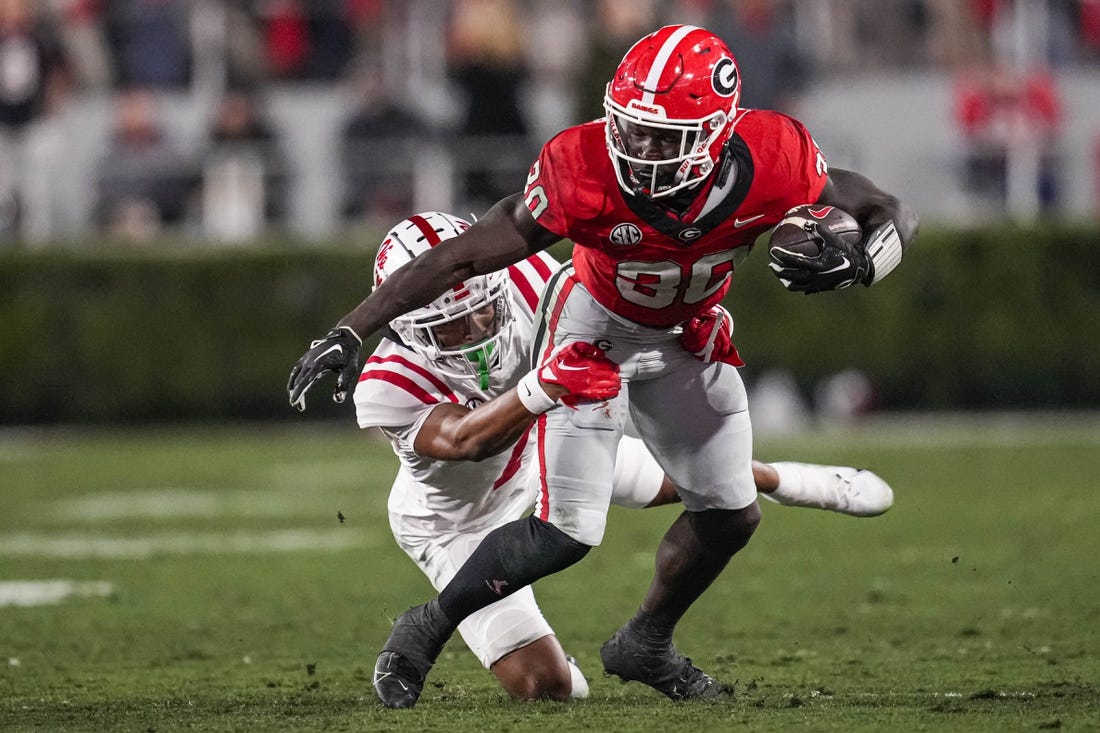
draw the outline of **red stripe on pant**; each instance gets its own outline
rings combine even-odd
[[[550,356],[554,348],[554,333],[566,301],[573,288],[578,282],[575,274],[571,274],[565,281],[557,295],[551,304],[551,310],[547,319],[546,346],[540,359],[540,363]],[[549,512],[549,495],[546,477],[545,444],[545,433],[546,417],[545,413],[538,418],[537,446],[539,461],[539,484],[540,500],[539,519],[548,520]]]

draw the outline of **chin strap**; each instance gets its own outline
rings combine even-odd
[[[467,359],[476,367],[476,374],[479,380],[480,389],[487,390],[490,385],[490,365],[494,350],[495,344],[490,343],[473,352],[467,354]]]

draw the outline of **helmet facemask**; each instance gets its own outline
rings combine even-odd
[[[472,277],[455,286],[429,304],[391,320],[390,327],[403,344],[431,362],[440,373],[451,378],[476,380],[480,390],[488,389],[492,376],[510,367],[517,357],[515,349],[505,345],[514,323],[507,294],[510,281],[503,270],[486,275]],[[377,250],[374,271],[374,280],[376,289],[394,273],[445,240],[458,236],[471,226],[468,221],[442,212],[425,212],[400,221],[387,235]]]
[[[697,184],[709,175],[717,162],[713,154],[716,142],[727,134],[728,116],[722,112],[717,112],[705,118],[696,120],[667,120],[653,114],[653,108],[645,111],[634,108],[633,100],[627,108],[612,100],[610,91],[605,97],[607,145],[615,163],[615,172],[620,185],[626,190],[641,193],[651,198],[665,197]],[[659,159],[639,157],[631,148],[629,141],[633,126],[647,129],[657,136],[679,140],[674,146],[675,152]]]
[[[488,275],[473,277],[461,283],[430,304],[391,321],[390,326],[407,346],[434,363],[441,373],[454,379],[475,379],[482,390],[489,389],[491,375],[501,365],[501,345],[513,325],[506,290],[507,281],[503,271]]]

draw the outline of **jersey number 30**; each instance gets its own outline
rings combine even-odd
[[[669,260],[656,262],[624,261],[617,263],[616,274],[616,286],[621,296],[633,304],[653,309],[665,308],[675,302],[681,289],[684,272],[680,263]],[[737,260],[741,259],[747,247],[713,253],[703,256],[691,264],[691,270],[681,298],[683,303],[692,304],[705,300],[721,287],[731,275]]]
[[[666,308],[675,302],[680,291],[684,274],[681,264],[670,260],[654,262],[628,261],[617,262],[616,273],[616,287],[624,299],[638,306],[654,309]],[[698,303],[706,299],[721,287],[729,277],[735,266],[749,252],[747,247],[706,254],[691,264],[691,271],[682,295],[682,302],[688,304]],[[526,183],[527,189],[525,203],[536,220],[545,210],[548,204],[546,193],[541,185],[536,185],[541,172],[538,160],[530,170]]]

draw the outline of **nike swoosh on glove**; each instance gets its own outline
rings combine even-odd
[[[561,403],[571,407],[583,402],[599,402],[615,398],[621,390],[621,381],[618,364],[607,358],[603,350],[587,342],[573,342],[551,355],[539,368],[538,377],[541,382],[562,386],[569,392],[560,398]]]
[[[825,227],[817,226],[815,230],[816,235],[822,242],[821,252],[815,256],[809,256],[777,247],[770,248],[770,268],[788,290],[808,294],[846,288],[856,283],[869,284],[871,265],[861,243],[851,244]]]
[[[722,305],[714,305],[706,311],[692,318],[683,325],[683,332],[679,338],[681,345],[700,360],[707,363],[717,361],[741,367],[744,363],[732,341],[733,318]]]
[[[359,349],[361,345],[361,338],[350,328],[345,326],[332,329],[323,338],[312,341],[310,347],[292,369],[287,386],[290,404],[303,412],[306,408],[306,394],[314,382],[329,371],[338,373],[333,393],[333,400],[338,403],[343,403],[357,378]]]

